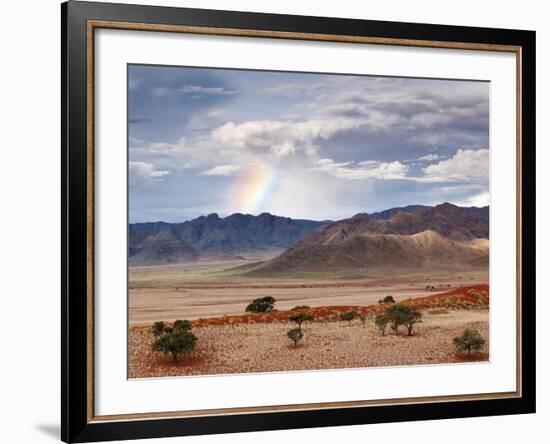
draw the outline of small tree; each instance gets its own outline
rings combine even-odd
[[[340,319],[343,321],[348,321],[349,325],[351,325],[351,323],[355,318],[357,314],[358,313],[354,310],[348,312],[340,314]]]
[[[368,320],[366,313],[364,312],[360,312],[359,317],[360,320],[362,324],[363,329],[364,328],[366,324],[367,318]]]
[[[173,358],[174,363],[177,363],[177,359],[179,355],[191,353],[195,347],[196,339],[195,335],[187,331],[173,331],[161,336],[157,339],[156,339],[152,345],[152,351],[161,352],[164,354],[171,354]]]
[[[383,303],[389,304],[387,303],[395,303],[395,301],[393,297],[394,296],[389,295],[385,297],[384,296]]]
[[[394,304],[387,308],[384,315],[387,319],[387,320],[395,334],[398,334],[398,329],[400,325],[405,325],[408,332],[408,336],[412,336],[414,325],[420,322],[422,316],[421,312],[405,304]]]
[[[297,327],[289,330],[288,329],[287,335],[294,345],[294,347],[297,347],[297,343],[303,338],[304,334],[301,328]]]
[[[302,323],[306,321],[311,321],[315,318],[312,314],[308,313],[297,313],[290,315],[288,318],[289,321],[297,324],[298,328],[301,328]]]
[[[407,328],[408,333],[408,337],[413,335],[413,328],[416,323],[418,323],[422,322],[421,318],[422,316],[421,312],[416,309],[414,309],[409,307],[410,309],[411,310],[407,311],[403,317],[403,322]]]
[[[397,336],[398,333],[398,329],[400,325],[404,324],[404,316],[408,308],[405,304],[395,304],[387,308],[385,314],[387,317],[391,328]]]
[[[375,319],[375,323],[376,325],[379,329],[382,334],[382,336],[385,336],[386,328],[389,322],[389,320],[388,316],[384,313],[381,313],[376,315]]]
[[[483,347],[486,342],[478,331],[470,329],[466,329],[461,336],[453,337],[453,342],[458,351],[461,352],[467,351],[468,355],[470,355],[472,350],[479,351]]]
[[[179,332],[188,331],[192,330],[192,324],[187,320],[176,320],[173,325],[174,330]]]
[[[274,305],[276,301],[274,297],[268,296],[263,297],[255,299],[246,307],[245,311],[255,313],[261,313],[273,311]]]
[[[162,321],[158,321],[154,323],[151,330],[152,330],[153,335],[158,338],[159,337],[164,333],[165,325],[166,324]]]

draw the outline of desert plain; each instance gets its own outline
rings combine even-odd
[[[227,270],[266,258],[267,254],[237,260],[211,260],[188,263],[130,267],[128,376],[132,378],[191,375],[222,374],[411,365],[424,365],[488,360],[489,320],[488,299],[484,305],[467,301],[469,290],[488,292],[488,271],[479,269],[424,272],[377,271],[354,275],[333,273],[269,277],[250,277],[236,276]],[[156,321],[172,322],[178,319],[186,319],[192,322],[197,344],[191,355],[182,356],[175,365],[170,356],[153,352],[150,347],[154,339],[150,326]],[[422,322],[415,327],[414,335],[409,337],[403,329],[396,335],[389,331],[383,337],[374,322],[374,316],[386,306],[377,301],[391,294],[396,302],[415,303],[423,313]],[[469,356],[458,354],[451,340],[467,328],[478,330],[486,341],[483,349]],[[294,326],[287,320],[296,305],[310,307],[302,310],[314,314],[314,320],[304,324],[304,339],[294,348],[285,333]],[[269,295],[276,299],[275,311],[265,314],[245,314],[245,309],[250,300]],[[339,315],[351,309],[367,315],[363,322],[358,318],[350,323],[339,320]]]

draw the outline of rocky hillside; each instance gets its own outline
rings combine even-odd
[[[418,208],[410,212],[401,210],[393,211],[393,216],[388,219],[376,219],[367,214],[359,214],[351,218],[338,221],[328,225],[322,229],[306,235],[296,246],[311,245],[326,245],[339,243],[359,235],[376,235],[391,234],[410,235],[430,230],[446,238],[457,241],[465,241],[480,238],[489,238],[489,219],[479,214],[479,209],[459,207],[448,203],[445,203],[434,207]]]
[[[279,249],[288,247],[298,241],[304,234],[324,226],[329,222],[294,219],[263,213],[257,216],[247,215],[237,213],[221,219],[217,214],[212,214],[181,223],[172,223],[158,222],[129,224],[129,261],[132,265],[177,262],[196,260],[203,253],[233,253],[266,249]]]
[[[488,266],[488,248],[482,248],[478,245],[473,245],[448,239],[433,231],[429,230],[411,235],[390,234],[356,235],[337,241],[316,244],[300,242],[277,257],[269,261],[257,264],[243,271],[248,275],[255,276],[278,274],[284,275],[293,273],[361,271],[373,269],[414,269],[471,268]]]
[[[364,268],[386,264],[398,265],[402,263],[417,265],[420,255],[425,263],[429,262],[427,258],[433,256],[435,262],[446,254],[447,262],[455,261],[459,264],[483,259],[488,247],[476,240],[489,239],[489,208],[467,208],[446,203],[433,207],[418,205],[395,208],[372,214],[361,213],[349,218],[335,222],[294,219],[263,213],[257,216],[236,213],[223,218],[214,213],[181,223],[169,223],[161,222],[129,224],[129,263],[133,265],[161,264],[194,261],[205,255],[224,255],[261,250],[289,249],[270,264],[262,264],[262,270],[312,270]],[[469,242],[469,245],[453,244]],[[473,254],[470,250],[476,250],[478,255]]]

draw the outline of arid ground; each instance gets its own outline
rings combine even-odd
[[[297,305],[321,306],[352,305],[364,306],[376,303],[381,298],[391,294],[397,302],[404,299],[420,297],[454,288],[488,283],[488,274],[486,270],[457,271],[453,270],[419,274],[401,273],[397,270],[370,273],[363,276],[334,274],[301,275],[290,278],[249,278],[222,272],[230,268],[244,263],[240,261],[214,261],[169,265],[130,267],[129,312],[129,322],[131,326],[148,325],[158,320],[171,321],[178,319],[192,320],[207,317],[242,314],[246,306],[252,299],[268,295],[277,298],[276,309],[287,310]]]
[[[487,272],[441,272],[433,275],[380,273],[351,279],[344,276],[304,276],[286,279],[235,278],[220,271],[228,268],[228,261],[130,268],[129,315],[129,378],[215,374],[410,365],[461,362],[465,360],[488,361],[488,327],[489,323]],[[193,322],[193,332],[197,338],[196,349],[188,356],[181,357],[175,365],[170,356],[150,351],[153,340],[151,325],[156,321],[172,322],[177,319],[187,319]],[[398,336],[389,330],[383,337],[374,322],[374,316],[386,307],[376,302],[387,295],[392,295],[396,301],[412,305],[422,311],[424,321],[415,327],[414,336],[408,337],[403,326]],[[487,342],[482,350],[468,357],[457,353],[451,339],[461,334],[467,327],[478,330]],[[287,321],[295,305],[307,305],[315,320],[304,324],[304,339],[294,348],[285,333],[295,325]],[[252,299],[268,295],[276,298],[276,311],[265,314],[245,314],[245,307]],[[339,321],[339,315],[350,309],[366,314],[366,321],[355,320],[351,323]],[[472,296],[472,291],[487,294],[483,301]]]

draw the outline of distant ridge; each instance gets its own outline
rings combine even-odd
[[[334,222],[294,219],[265,213],[255,216],[238,213],[222,218],[215,213],[180,223],[153,222],[129,224],[129,264],[134,265],[146,265],[196,261],[202,257],[217,254],[221,256],[261,250],[288,249],[297,251],[307,246],[323,246],[340,244],[352,238],[370,236],[372,244],[374,236],[397,235],[407,236],[425,232],[431,232],[451,241],[462,242],[489,238],[489,207],[460,207],[447,203],[432,207],[420,205],[398,207],[370,214],[360,213],[350,218]],[[347,254],[351,261],[348,265],[363,263],[357,256]],[[319,254],[321,258],[327,251],[310,249],[309,254]],[[295,252],[292,261],[296,261],[298,256]]]
[[[134,265],[145,265],[162,264],[195,261],[199,259],[200,253],[197,249],[178,237],[170,225],[157,233],[149,236],[143,240],[139,248],[134,247],[133,253],[129,257],[129,264]]]
[[[187,222],[177,223],[155,222],[129,224],[129,263],[133,265],[144,265],[191,261],[196,260],[204,253],[235,253],[247,251],[275,249],[283,249],[293,244],[308,232],[327,225],[330,221],[318,221],[295,219],[263,213],[257,216],[237,213],[223,218],[214,213],[207,216],[202,216]]]
[[[384,269],[403,270],[442,269],[487,267],[488,263],[488,248],[481,248],[450,240],[430,230],[411,235],[386,234],[380,235],[358,235],[337,243],[327,244],[309,244],[289,249],[274,259],[243,269],[243,274],[251,276],[260,276],[276,274],[286,275],[294,273],[329,272],[363,271]]]
[[[479,209],[466,208],[447,203],[443,203],[434,207],[420,208],[410,212],[404,211],[399,208],[387,210],[386,214],[394,213],[390,219],[381,218],[377,219],[367,214],[361,214],[329,224],[321,229],[304,236],[298,245],[313,244],[328,244],[338,242],[357,235],[392,234],[409,235],[431,230],[447,238],[458,241],[464,241],[479,238],[489,238],[489,223],[488,218],[479,215]]]
[[[407,206],[391,208],[386,210],[370,213],[359,213],[352,217],[356,218],[368,216],[372,219],[381,219],[386,220],[390,219],[399,212],[414,212],[418,210],[430,210],[434,208],[434,206],[418,205],[407,205]],[[459,207],[473,214],[475,214],[485,219],[489,219],[489,206],[485,206],[483,207]]]
[[[428,208],[414,207],[411,213],[396,208],[391,219],[375,219],[369,214],[359,214],[347,219],[335,222],[305,235],[301,240],[274,259],[246,267],[241,270],[244,274],[259,276],[279,273],[345,271],[375,269],[391,267],[409,269],[463,267],[486,267],[488,263],[488,244],[489,228],[488,219],[478,215],[477,211],[446,203]]]
[[[367,213],[359,213],[353,217],[362,217],[366,215],[373,219],[378,219],[387,220],[392,218],[396,214],[401,211],[406,212],[413,212],[417,210],[429,210],[434,207],[422,205],[409,205],[402,207],[397,207],[378,212],[371,213],[365,214]]]

